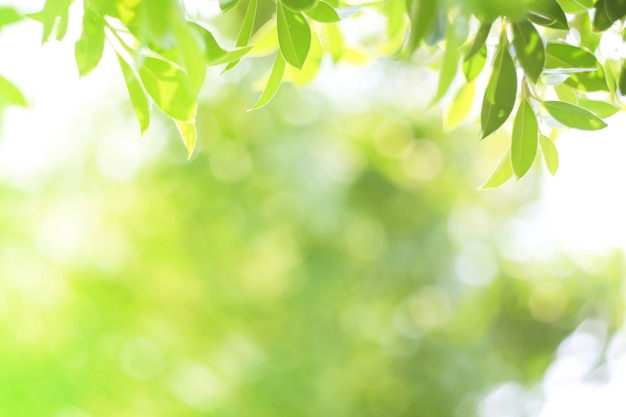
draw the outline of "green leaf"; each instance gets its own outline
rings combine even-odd
[[[327,3],[321,0],[318,0],[313,8],[305,12],[306,15],[312,19],[322,23],[333,23],[337,22],[341,20],[335,9]]]
[[[475,54],[469,59],[464,61],[462,65],[464,74],[468,82],[475,80],[482,71],[484,69],[487,58],[487,50],[486,45],[483,45],[479,52]]]
[[[459,51],[458,39],[457,41],[454,25],[448,25],[448,28],[446,36],[446,44],[444,50],[443,62],[441,66],[438,86],[436,95],[433,102],[435,102],[445,95],[453,81],[458,69]]]
[[[493,22],[489,21],[490,22],[481,22],[480,26],[471,45],[471,46],[465,56],[464,60],[467,61],[471,59],[477,53],[486,49],[485,47],[486,41],[492,26]]]
[[[595,4],[595,10],[593,22],[593,27],[594,31],[598,32],[602,32],[610,28],[614,21],[609,15],[607,7],[608,0],[598,0]]]
[[[407,43],[407,49],[410,54],[419,48],[421,42],[434,24],[437,17],[439,7],[438,0],[430,0],[426,1],[422,0],[406,0],[406,5],[407,11],[410,21],[410,31]]]
[[[593,0],[557,0],[561,7],[565,13],[570,13],[575,14],[584,12],[588,9],[593,7]],[[587,3],[590,5],[587,7],[581,3]]]
[[[528,100],[524,99],[520,104],[519,108],[514,121],[512,134],[511,159],[513,170],[518,179],[523,177],[532,165],[537,152],[538,140],[538,124],[536,116],[533,109]]]
[[[599,117],[604,118],[609,117],[617,113],[621,109],[614,104],[604,101],[581,98],[578,103],[582,107],[590,111]]]
[[[26,107],[27,106],[27,102],[23,94],[19,88],[13,83],[4,77],[0,76],[0,106],[13,105],[17,106]]]
[[[622,95],[626,95],[626,62],[625,60],[622,64],[619,74],[619,76],[617,79],[617,84],[618,92]]]
[[[125,81],[131,100],[133,107],[140,125],[140,129],[142,136],[149,127],[150,123],[150,102],[144,89],[134,70],[122,58],[119,54],[117,56]]]
[[[513,176],[513,170],[511,160],[511,150],[509,149],[504,155],[498,165],[485,183],[479,189],[485,189],[496,188],[503,184]]]
[[[540,135],[539,141],[543,156],[547,167],[550,173],[553,175],[557,172],[559,164],[559,160],[558,153],[557,149],[553,141],[544,135]]]
[[[599,0],[597,4],[604,3],[606,8],[606,14],[613,22],[617,20],[621,19],[626,16],[626,0]]]
[[[189,24],[180,22],[178,25],[176,33],[179,47],[181,60],[187,74],[190,86],[194,93],[198,94],[205,81],[206,75],[206,69],[205,60],[203,54],[203,48],[204,44],[203,40],[196,30]]]
[[[252,46],[236,49],[232,51],[227,51],[220,47],[212,33],[201,25],[195,23],[191,23],[191,26],[202,39],[204,46],[204,65],[211,66],[219,65],[236,61],[242,58],[252,49]]]
[[[47,0],[42,11],[27,15],[27,16],[43,24],[42,43],[45,43],[51,37],[56,25],[57,31],[56,39],[61,40],[66,33],[69,13],[69,7],[72,1],[73,0]]]
[[[444,117],[444,126],[446,130],[451,130],[461,124],[465,120],[471,109],[475,93],[475,82],[468,82],[462,86],[451,103]]]
[[[577,90],[572,87],[565,84],[559,84],[558,86],[554,87],[554,89],[560,101],[565,101],[574,104],[578,104],[579,98],[577,92]]]
[[[582,72],[572,73],[564,83],[584,91],[608,91],[608,88],[604,72],[600,63],[593,54],[581,48],[572,45],[560,43],[549,43],[546,48],[546,69],[555,69],[572,70],[581,69]],[[595,68],[595,71],[589,71],[590,68]]]
[[[189,122],[177,120],[173,119],[176,125],[183,141],[188,152],[188,158],[191,158],[196,144],[197,138],[197,134],[196,127],[194,122]]]
[[[219,4],[221,12],[226,12],[230,10],[236,6],[238,4],[239,0],[219,0]]]
[[[267,84],[261,96],[257,102],[252,108],[251,110],[257,109],[262,107],[268,103],[273,97],[276,93],[281,84],[282,80],[285,70],[286,63],[283,57],[280,53],[277,53],[276,59],[271,73]]]
[[[515,67],[508,49],[508,45],[506,41],[502,41],[499,46],[493,65],[492,72],[485,93],[482,105],[481,116],[482,136],[483,138],[491,134],[505,122],[513,109],[517,92],[517,79]]]
[[[2,6],[0,9],[0,29],[11,24],[21,21],[23,17],[15,8],[7,6]]]
[[[334,63],[338,63],[339,62],[344,51],[345,42],[342,33],[338,26],[339,25],[332,24],[328,25],[324,25],[320,30],[320,34],[322,39],[322,43],[325,49],[330,55]]]
[[[535,83],[537,82],[545,64],[545,51],[542,39],[532,23],[526,20],[524,21],[516,22],[512,24],[514,37],[513,42],[517,57],[526,75]]]
[[[75,45],[75,58],[80,76],[85,76],[98,66],[103,53],[105,40],[104,19],[89,9],[86,9],[83,16],[82,28],[82,32],[81,36]]]
[[[248,6],[241,29],[236,42],[236,47],[239,48],[246,47],[250,40],[254,26],[255,19],[257,10],[257,0],[250,0]],[[230,61],[224,71],[226,71],[232,68],[239,62],[238,60]]]
[[[284,6],[292,11],[297,12],[301,12],[305,11],[310,10],[314,8],[317,0],[279,0]]]
[[[559,122],[568,127],[584,130],[598,130],[607,126],[607,124],[594,114],[583,108],[569,103],[554,101],[546,101],[543,104],[550,115]]]
[[[156,104],[169,116],[175,119],[183,121],[193,121],[197,107],[196,96],[193,92],[186,74],[180,69],[171,63],[163,60],[151,57],[146,57],[139,69],[139,74],[145,88]]]
[[[311,43],[311,31],[307,22],[301,13],[293,12],[283,7],[280,0],[277,5],[277,28],[280,50],[287,63],[298,69],[302,68],[308,54]]]
[[[561,29],[565,30],[569,29],[567,18],[560,5],[556,0],[527,0],[528,12],[528,19],[539,25],[550,27],[554,29]]]

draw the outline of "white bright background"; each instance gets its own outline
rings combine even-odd
[[[0,73],[17,83],[26,94],[31,106],[28,110],[10,109],[5,116],[0,144],[0,180],[21,188],[35,190],[46,174],[65,164],[81,164],[81,148],[92,142],[90,116],[126,100],[126,90],[115,62],[109,56],[93,74],[80,81],[73,63],[73,43],[68,39],[77,39],[79,27],[71,27],[66,42],[51,42],[42,47],[37,23],[28,21],[7,29],[0,38]],[[545,176],[541,200],[525,220],[526,227],[519,241],[546,248],[554,245],[572,253],[595,253],[626,246],[626,117],[622,115],[610,119],[608,128],[594,133],[573,131],[562,136],[557,143],[562,163],[555,178]],[[512,382],[496,387],[480,401],[481,417],[587,417],[591,416],[626,417],[626,337],[623,333],[609,336],[602,322],[586,321],[562,343],[541,385],[529,390]],[[160,135],[158,126],[153,126],[145,137],[138,139],[138,129],[134,120],[110,120],[111,125],[98,135],[98,168],[103,175],[122,182],[131,179],[144,160],[151,158],[161,150],[165,139]],[[368,76],[360,70],[343,70],[321,80],[319,85],[347,86],[358,89],[354,81]],[[214,13],[217,1],[187,1],[190,8],[201,14]],[[43,1],[19,1],[22,11],[40,10]],[[607,365],[596,370],[597,362],[606,344]],[[0,0],[0,4],[17,4],[17,1]],[[82,136],[84,143],[75,143]],[[517,187],[514,182],[505,187]]]

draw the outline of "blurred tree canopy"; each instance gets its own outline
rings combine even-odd
[[[2,182],[0,215],[0,414],[15,417],[248,416],[469,417],[478,415],[478,404],[488,389],[509,380],[528,388],[540,381],[560,341],[586,319],[600,319],[615,331],[623,314],[622,280],[623,258],[615,253],[593,259],[582,269],[580,259],[558,252],[549,260],[537,259],[513,239],[520,207],[535,198],[536,188],[519,189],[502,199],[473,191],[480,162],[466,156],[475,145],[470,135],[443,134],[438,123],[402,113],[402,109],[372,102],[362,111],[346,113],[317,94],[304,95],[288,86],[273,105],[249,114],[236,111],[251,98],[246,84],[228,85],[208,100],[200,102],[197,124],[200,133],[217,132],[187,163],[170,148],[144,164],[130,182],[103,175],[96,148],[82,154],[85,164],[65,164],[39,179],[34,191]],[[86,114],[99,142],[107,140],[109,121]]]
[[[558,169],[558,152],[553,142],[564,127],[596,131],[607,125],[603,120],[620,110],[622,96],[626,91],[626,72],[620,45],[626,4],[619,0],[535,0],[513,1],[481,0],[391,0],[368,2],[356,0],[219,0],[220,14],[206,18],[188,14],[184,0],[83,0],[82,13],[82,35],[75,42],[75,57],[79,75],[86,76],[98,66],[107,42],[117,56],[142,133],[149,128],[152,104],[156,104],[176,125],[191,156],[197,139],[196,125],[199,94],[205,82],[207,66],[221,65],[228,71],[244,58],[272,55],[274,63],[265,83],[265,88],[253,109],[261,107],[269,102],[284,80],[301,84],[313,80],[325,61],[354,63],[378,56],[389,56],[436,69],[440,74],[433,102],[450,95],[448,125],[456,125],[466,119],[475,95],[482,96],[480,120],[483,139],[498,130],[511,118],[510,147],[485,187],[496,187],[511,177],[523,177],[540,154],[553,174]],[[43,24],[42,41],[64,39],[69,23],[72,0],[46,0],[42,10],[27,15]],[[24,105],[25,101],[16,86],[0,77],[0,95],[5,104]],[[19,21],[23,15],[10,6],[0,9],[0,27]],[[380,33],[359,38],[359,25],[352,23],[381,26]],[[232,41],[234,45],[228,49],[220,45]]]

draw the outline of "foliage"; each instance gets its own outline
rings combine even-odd
[[[83,143],[76,157],[41,176],[28,188],[2,181],[0,196],[11,203],[0,206],[0,368],[0,415],[16,417],[247,416],[433,417],[476,416],[479,399],[492,387],[507,381],[531,387],[541,379],[560,341],[586,318],[602,319],[614,330],[623,315],[622,258],[609,255],[590,260],[557,253],[549,262],[543,253],[529,256],[529,244],[521,246],[507,230],[523,221],[517,210],[535,197],[536,188],[523,185],[501,199],[472,190],[480,163],[467,155],[475,145],[471,135],[442,134],[439,124],[377,103],[350,115],[316,95],[303,97],[288,87],[273,105],[252,113],[237,113],[242,104],[253,98],[238,84],[199,104],[199,112],[213,116],[198,119],[199,133],[221,131],[196,151],[189,163],[169,147],[143,163],[135,177],[123,179],[111,173],[120,161],[101,159],[102,146],[120,156],[119,145],[106,143],[117,130],[99,113],[81,112],[93,132],[92,149]]]
[[[275,55],[273,68],[264,90],[253,110],[268,104],[284,79],[302,83],[313,80],[326,56],[335,63],[357,59],[359,49],[348,45],[343,34],[342,21],[376,13],[386,20],[385,34],[367,44],[374,55],[395,53],[398,58],[423,57],[441,73],[433,101],[438,101],[463,83],[450,106],[448,124],[455,125],[463,121],[474,95],[481,94],[475,85],[480,74],[490,68],[484,93],[480,120],[483,139],[501,129],[515,113],[510,150],[511,169],[498,170],[495,174],[522,177],[541,152],[552,173],[556,170],[556,148],[545,141],[555,140],[563,127],[590,130],[602,129],[607,124],[602,120],[621,108],[620,98],[626,90],[626,67],[621,65],[621,57],[605,53],[599,47],[603,32],[607,37],[619,36],[626,9],[622,1],[562,0],[530,0],[510,2],[491,0],[390,0],[375,2],[328,0],[219,0],[223,15],[214,18],[240,28],[234,49],[227,50],[220,46],[213,31],[207,29],[211,22],[198,20],[187,14],[183,0],[83,0],[82,36],[76,41],[75,56],[79,74],[84,77],[97,67],[107,41],[116,52],[142,132],[149,128],[152,103],[157,105],[176,124],[191,156],[196,142],[195,124],[199,94],[205,81],[207,66],[224,65],[227,71],[248,55]],[[43,24],[42,41],[64,39],[69,24],[71,0],[47,0],[42,10],[29,16]],[[0,85],[0,96],[6,104],[25,104],[14,85],[3,79]],[[0,24],[5,25],[20,20],[20,15],[13,8],[0,8]],[[486,184],[502,183],[501,178]]]

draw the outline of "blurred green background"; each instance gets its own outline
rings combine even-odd
[[[394,105],[376,98],[346,107],[312,89],[282,88],[272,105],[247,113],[256,96],[242,77],[212,88],[199,111],[199,148],[189,162],[174,128],[162,122],[151,129],[166,139],[143,137],[151,151],[135,160],[111,146],[120,120],[135,124],[124,97],[98,104],[99,112],[81,114],[80,127],[67,128],[80,151],[25,183],[2,179],[0,193],[0,416],[21,417],[296,416],[379,417],[471,417],[479,414],[481,398],[507,380],[528,388],[540,382],[561,341],[587,319],[601,320],[611,332],[620,327],[623,309],[621,252],[580,261],[555,248],[546,258],[531,256],[518,245],[517,234],[525,232],[519,214],[538,198],[538,176],[496,191],[476,191],[494,161],[477,150],[477,132],[471,128],[442,134],[440,115]]]

